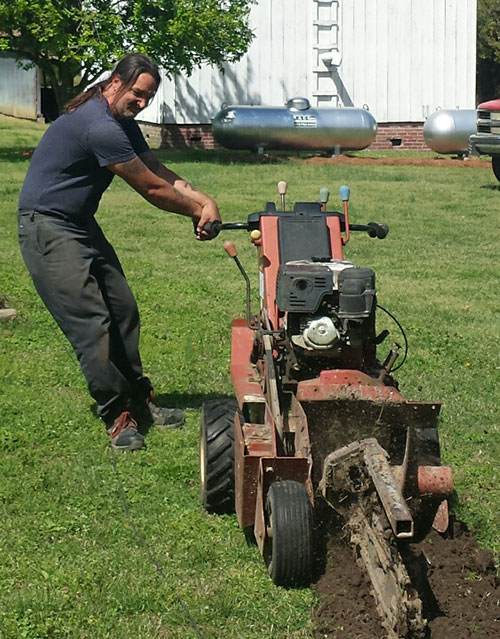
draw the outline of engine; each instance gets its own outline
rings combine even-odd
[[[280,312],[284,314],[288,349],[292,351],[293,367],[296,376],[302,377],[304,373],[315,373],[326,368],[357,368],[368,371],[375,366],[375,315],[376,299],[374,271],[368,268],[361,268],[348,261],[323,260],[319,261],[293,261],[281,265],[278,272],[276,301]]]

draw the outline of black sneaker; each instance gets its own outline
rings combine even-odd
[[[169,428],[178,428],[184,425],[184,413],[181,409],[173,408],[165,408],[156,405],[153,401],[151,392],[150,397],[139,401],[132,401],[132,414],[141,429],[147,429],[152,426],[166,429]]]
[[[153,425],[160,428],[179,428],[183,426],[185,421],[184,413],[181,409],[175,408],[168,408],[157,406],[153,401],[149,400],[147,406],[151,414],[153,421]]]
[[[144,436],[137,431],[137,422],[131,416],[130,412],[124,411],[115,419],[112,425],[107,430],[109,436],[111,441],[111,445],[113,449],[122,451],[129,450],[136,450],[142,448],[145,444]]]

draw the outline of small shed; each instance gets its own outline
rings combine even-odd
[[[0,113],[16,117],[36,120],[41,114],[40,72],[35,66],[27,70],[18,65],[14,54],[8,52],[0,51]]]

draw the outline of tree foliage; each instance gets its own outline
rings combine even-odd
[[[500,0],[477,0],[477,44],[478,66],[478,102],[493,98],[500,97]]]
[[[253,0],[0,0],[0,49],[11,51],[28,65],[36,64],[42,71],[45,82],[53,87],[59,107],[68,99],[88,86],[105,70],[126,53],[134,51],[148,54],[170,74],[177,72],[189,72],[204,62],[217,65],[238,60],[246,51],[253,37],[248,25],[248,14]]]

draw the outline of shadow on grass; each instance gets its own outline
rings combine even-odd
[[[170,162],[179,163],[205,163],[223,165],[229,165],[236,164],[243,165],[280,164],[289,160],[290,154],[280,154],[270,155],[265,153],[263,154],[247,151],[233,151],[220,149],[216,150],[194,149],[186,149],[159,149],[154,151],[161,161],[166,163]]]
[[[2,147],[0,150],[0,162],[7,162],[11,163],[20,162],[24,162],[30,159],[34,151],[34,147]]]
[[[229,398],[229,396],[223,394],[211,393],[202,394],[202,393],[162,393],[158,394],[155,394],[154,403],[161,407],[188,409],[200,409],[203,403],[210,400]],[[90,404],[89,409],[96,418],[98,418],[96,404]]]
[[[159,406],[164,407],[176,407],[184,409],[200,409],[203,403],[210,400],[227,398],[230,396],[214,393],[209,393],[205,394],[197,393],[192,394],[188,393],[162,393],[158,394],[155,394],[154,402]]]
[[[489,185],[484,185],[479,188],[484,189],[494,191],[500,191],[500,184],[487,184]]]

